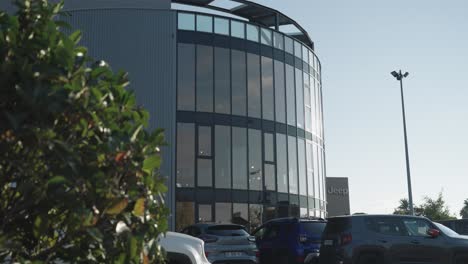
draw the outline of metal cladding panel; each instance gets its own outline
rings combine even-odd
[[[129,89],[135,92],[137,99],[137,103],[147,109],[150,114],[150,122],[149,129],[161,128],[165,129],[165,138],[168,145],[162,149],[163,155],[162,174],[168,178],[167,206],[171,207],[171,212],[175,212],[175,165],[176,85],[176,13],[168,10],[115,9],[87,10],[69,12],[71,16],[63,18],[75,28],[81,30],[83,36],[80,44],[87,47],[90,55],[97,60],[102,59],[109,63],[114,71],[124,70],[129,72],[130,84]],[[172,227],[175,220],[171,217],[169,222]]]

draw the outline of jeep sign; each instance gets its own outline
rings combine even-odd
[[[327,209],[329,217],[343,215],[349,215],[350,213],[349,189],[348,184],[348,178],[341,178],[327,177],[326,181],[327,189]]]

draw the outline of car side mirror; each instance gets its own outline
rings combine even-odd
[[[440,236],[440,231],[436,229],[429,229],[427,232],[428,235],[432,238],[436,238]]]

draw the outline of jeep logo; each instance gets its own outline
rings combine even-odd
[[[329,187],[328,190],[328,194],[338,195],[345,196],[349,194],[349,190],[347,188],[343,188]]]

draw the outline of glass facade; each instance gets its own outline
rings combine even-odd
[[[179,11],[178,16],[177,94],[176,199],[176,229],[197,222],[209,221],[241,224],[252,229],[269,219],[288,216],[326,216],[325,181],[325,169],[320,71],[320,62],[312,50],[300,42],[279,32],[234,19]]]

